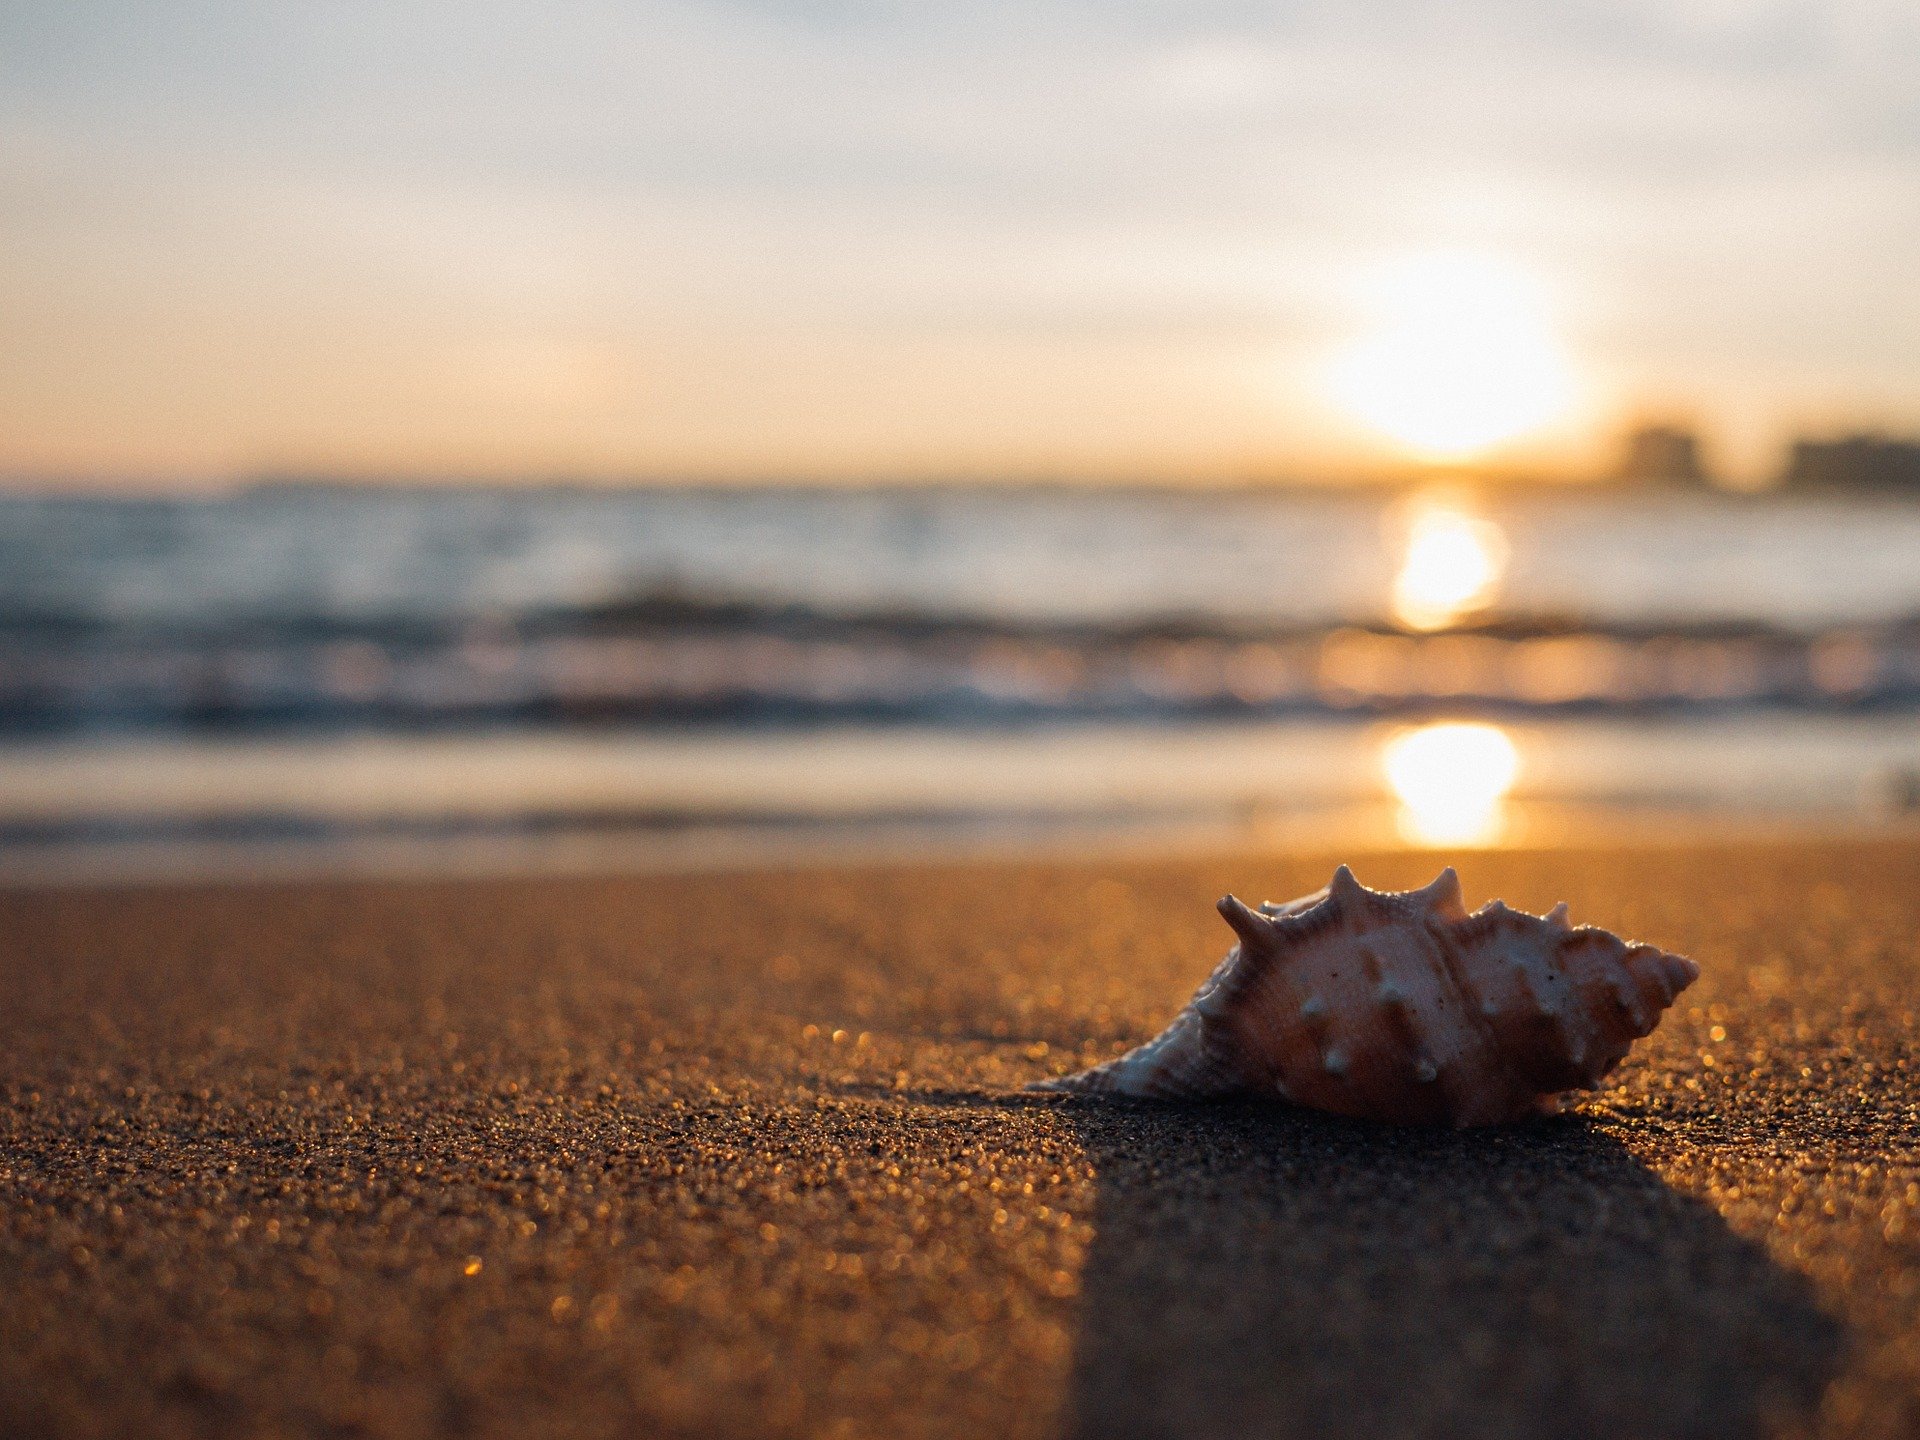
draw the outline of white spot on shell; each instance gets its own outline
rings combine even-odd
[[[1349,1062],[1346,1053],[1338,1047],[1327,1049],[1323,1058],[1323,1069],[1331,1075],[1340,1076],[1347,1072]]]
[[[1422,1057],[1416,1063],[1414,1067],[1414,1076],[1417,1082],[1424,1084],[1433,1082],[1438,1077],[1438,1068],[1430,1058]]]
[[[1310,1021],[1322,1018],[1327,1012],[1327,1006],[1324,998],[1316,994],[1308,997],[1301,1005],[1300,1012],[1302,1018]]]

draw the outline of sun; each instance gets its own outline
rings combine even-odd
[[[1373,275],[1362,288],[1361,303],[1370,317],[1370,327],[1328,364],[1325,387],[1333,400],[1352,416],[1425,460],[1460,460],[1541,429],[1570,411],[1577,397],[1571,367],[1553,331],[1545,294],[1526,272],[1496,257],[1466,253],[1438,253],[1405,259]]]

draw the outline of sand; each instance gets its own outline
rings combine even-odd
[[[1334,857],[1245,855],[1204,862],[867,868],[716,876],[17,891],[0,900],[0,1433],[20,1436],[1273,1435],[1684,1436],[1920,1434],[1920,846],[1882,843],[1483,854],[1461,864],[1469,898],[1549,906],[1692,953],[1707,973],[1609,1088],[1560,1119],[1465,1135],[1391,1130],[1267,1107],[1165,1108],[1028,1096],[1017,1087],[1156,1031],[1229,941],[1210,904],[1224,890],[1278,899],[1322,884]],[[1428,880],[1431,859],[1348,856],[1380,887]]]

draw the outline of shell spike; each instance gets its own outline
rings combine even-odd
[[[1271,939],[1273,934],[1273,921],[1267,917],[1251,910],[1233,895],[1227,895],[1219,900],[1216,907],[1221,915],[1244,943],[1250,945],[1263,945]]]
[[[1336,870],[1328,888],[1329,896],[1334,902],[1342,904],[1362,900],[1368,892],[1359,882],[1350,868],[1342,863]]]
[[[1553,908],[1544,918],[1547,925],[1562,931],[1571,931],[1570,912],[1567,902],[1561,900]]]
[[[1467,916],[1458,875],[1454,868],[1450,866],[1445,868],[1433,882],[1415,893],[1427,910],[1451,921],[1464,920]]]

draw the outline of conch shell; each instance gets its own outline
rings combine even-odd
[[[1422,890],[1383,893],[1368,890],[1342,865],[1326,889],[1287,904],[1250,909],[1230,895],[1217,906],[1240,940],[1164,1033],[1113,1061],[1031,1088],[1182,1100],[1265,1094],[1311,1108],[1377,1121],[1475,1126],[1556,1110],[1563,1091],[1595,1088],[1699,973],[1694,961],[1590,927],[1570,927],[1564,902],[1543,918],[1509,908],[1497,900],[1468,915],[1452,868]]]

